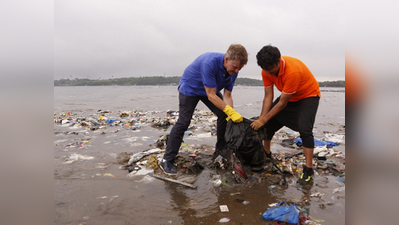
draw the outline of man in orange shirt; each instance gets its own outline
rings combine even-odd
[[[303,172],[297,182],[302,185],[310,183],[314,174],[312,163],[314,144],[313,128],[320,97],[320,92],[318,83],[310,71],[303,62],[295,58],[287,56],[281,56],[279,49],[270,45],[266,45],[257,54],[257,63],[262,69],[262,77],[265,89],[265,92],[261,114],[258,120],[254,121],[250,126],[255,130],[265,125],[267,137],[264,141],[264,147],[267,157],[271,158],[270,144],[274,133],[284,126],[291,128],[292,130],[299,131],[302,141],[306,164],[303,168]],[[274,84],[282,94],[273,102],[274,97],[273,88]]]

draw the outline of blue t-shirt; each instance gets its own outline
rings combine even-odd
[[[229,91],[232,91],[235,81],[238,75],[238,72],[233,75],[229,75],[223,66],[224,58],[224,54],[222,53],[209,52],[201,55],[192,62],[185,70],[180,80],[179,86],[179,92],[187,96],[207,96],[204,86],[211,88],[216,88],[216,94],[224,88]]]

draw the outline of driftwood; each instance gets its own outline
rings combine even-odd
[[[195,189],[197,188],[197,186],[189,184],[185,182],[180,181],[173,179],[168,178],[159,176],[155,174],[152,175],[152,176],[159,179],[172,182],[175,183],[183,185],[187,187],[189,187]]]

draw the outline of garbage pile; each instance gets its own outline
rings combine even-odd
[[[291,153],[273,153],[273,160],[266,159],[261,168],[254,168],[241,162],[231,149],[221,149],[226,152],[224,155],[232,157],[227,159],[219,155],[215,157],[214,148],[211,146],[203,145],[199,146],[182,143],[181,149],[175,160],[175,165],[178,171],[177,177],[184,174],[194,175],[198,175],[204,167],[211,169],[225,170],[227,172],[222,173],[220,180],[226,183],[235,184],[245,184],[252,185],[267,180],[273,184],[284,185],[285,176],[299,177],[305,162],[302,149]],[[146,166],[154,170],[153,173],[162,173],[158,168],[158,162],[163,156],[166,147],[167,135],[162,135],[157,142],[157,148],[151,149],[136,153],[128,153],[124,152],[120,153],[117,159],[117,163],[121,164],[123,169],[130,170],[137,165]],[[313,164],[316,174],[330,174],[339,177],[345,177],[345,165],[343,161],[335,159],[331,156],[336,156],[343,153],[333,151],[333,154],[330,154],[333,150],[329,148],[329,156],[323,155],[323,158],[319,158],[316,153],[313,159]],[[151,161],[150,165],[147,160]]]
[[[216,186],[222,186],[230,187],[234,185],[246,185],[250,186],[264,182],[271,184],[268,189],[273,189],[278,185],[283,186],[290,185],[295,186],[292,181],[296,179],[302,171],[303,165],[305,161],[299,142],[293,144],[297,150],[295,152],[279,153],[273,154],[274,163],[270,160],[266,160],[261,169],[253,170],[250,164],[243,164],[234,153],[232,149],[222,149],[216,157],[213,146],[199,146],[182,144],[180,151],[175,161],[175,165],[178,171],[178,176],[172,179],[164,176],[158,165],[159,160],[163,157],[164,149],[167,143],[167,135],[162,135],[157,142],[159,148],[147,150],[142,152],[133,154],[121,153],[119,157],[125,156],[124,161],[118,160],[118,163],[123,164],[125,169],[129,170],[127,177],[133,177],[136,172],[138,165],[152,169],[153,177],[180,184],[192,188],[196,188],[195,183],[198,176],[205,167],[219,171],[208,181]],[[274,224],[284,225],[289,224],[303,224],[320,225],[325,221],[312,217],[309,212],[312,205],[307,198],[312,198],[323,199],[324,193],[317,192],[310,195],[310,190],[303,190],[299,185],[297,189],[309,194],[300,200],[288,199],[278,203],[269,204],[269,208],[263,213],[262,218],[265,220],[274,221]],[[318,142],[313,160],[313,164],[316,174],[329,174],[337,176],[336,182],[345,183],[345,178],[344,153],[332,149],[340,143],[326,143],[325,146],[321,146],[322,142]],[[335,205],[334,201],[323,202],[317,206],[324,210],[327,205]],[[345,185],[333,190],[333,195],[345,191]],[[315,186],[321,188],[327,188],[327,181],[325,182],[317,182]],[[288,184],[285,179],[285,175],[295,178]],[[230,218],[224,217],[219,222],[229,222]],[[223,156],[230,156],[229,160],[223,157]],[[337,198],[343,197],[338,194]],[[330,144],[329,148],[326,144]]]
[[[131,178],[137,175],[147,175],[151,173],[152,176],[177,183],[190,187],[195,187],[191,185],[197,180],[197,176],[204,169],[204,165],[211,164],[210,157],[206,152],[206,148],[211,149],[211,146],[201,146],[194,149],[187,144],[183,144],[182,149],[177,156],[174,163],[178,172],[177,176],[172,179],[165,176],[164,175],[159,167],[159,163],[163,156],[165,150],[160,148],[149,149],[138,153],[133,153],[121,152],[117,157],[117,163],[121,165],[120,169],[128,170],[127,178]],[[165,137],[161,136],[157,143],[163,142]]]
[[[260,129],[256,131],[250,128],[250,124],[257,118],[245,119],[242,123],[236,124],[231,121],[228,122],[225,137],[228,149],[220,149],[216,150],[213,158],[215,163],[219,168],[233,170],[237,179],[243,183],[250,177],[252,181],[260,173],[269,173],[274,171],[281,175],[281,180],[275,183],[286,184],[285,175],[291,175],[297,177],[302,173],[302,169],[305,162],[305,158],[301,149],[302,143],[299,137],[299,133],[288,129],[282,129],[274,140],[274,142],[281,140],[280,144],[287,147],[296,148],[298,151],[273,154],[272,159],[266,159],[263,148],[262,140],[266,137],[265,130]],[[323,174],[330,173],[336,176],[345,176],[345,154],[332,148],[344,143],[344,135],[326,133],[322,141],[315,138],[315,147],[313,163],[316,173],[321,173]],[[282,139],[283,135],[287,138]]]
[[[272,139],[272,160],[263,158],[259,155],[251,163],[251,158],[242,159],[244,156],[231,147],[215,151],[214,146],[182,143],[179,153],[175,160],[175,166],[178,172],[177,177],[169,178],[163,174],[158,163],[163,156],[167,144],[168,134],[163,134],[144,151],[138,152],[122,152],[117,155],[116,160],[121,169],[127,170],[126,178],[132,178],[138,176],[145,176],[140,182],[149,182],[153,177],[184,185],[191,188],[196,188],[195,183],[200,173],[206,168],[214,170],[216,174],[208,181],[216,186],[251,185],[267,182],[270,189],[280,186],[294,185],[293,181],[297,179],[302,171],[305,160],[302,149],[299,133],[284,127]],[[82,127],[88,135],[93,131],[99,131],[106,135],[105,131],[122,132],[126,130],[133,130],[138,133],[142,127],[147,126],[157,129],[165,130],[176,122],[179,115],[178,111],[144,111],[140,110],[111,112],[107,110],[98,110],[97,112],[86,116],[71,112],[54,114],[54,123],[61,126],[70,127]],[[344,129],[340,128],[339,133],[321,132],[315,131],[315,146],[313,164],[316,176],[327,174],[335,176],[337,181],[345,185],[345,153],[336,150],[337,145],[345,145],[345,136]],[[191,124],[186,135],[190,137],[211,137],[216,135],[216,123],[217,117],[211,112],[196,110],[192,118]],[[299,202],[291,202],[287,200],[289,206],[294,205],[299,211],[298,218],[301,224],[319,224],[322,223],[306,214],[310,206]],[[86,138],[65,145],[64,148],[80,147],[91,143],[90,138]],[[88,156],[73,153],[64,164],[70,164],[82,159],[89,160]],[[314,185],[321,188],[327,188],[327,182],[318,182]],[[324,197],[322,192],[313,193],[310,197],[319,198]],[[263,149],[259,150],[259,145],[252,145],[258,155],[263,153]],[[273,150],[277,144],[285,147],[285,151]],[[334,193],[339,193],[345,190],[344,185],[338,189],[334,189]],[[78,135],[77,131],[62,131],[67,134]],[[66,141],[58,139],[55,143],[56,146]],[[163,112],[167,117],[159,117]],[[280,221],[275,224],[284,224],[284,221]],[[320,204],[320,208],[326,205]]]
[[[127,129],[134,129],[132,130],[140,129],[140,127],[149,125],[155,128],[167,128],[171,125],[175,124],[178,118],[178,111],[166,111],[167,116],[163,118],[153,115],[158,114],[166,112],[138,110],[112,112],[108,110],[99,110],[95,113],[88,116],[80,116],[76,113],[66,112],[58,113],[54,113],[54,123],[66,126],[75,127],[85,127],[89,130],[95,131],[93,130],[105,129],[111,127],[115,127]],[[201,124],[201,128],[205,132],[209,132],[213,135],[216,135],[216,123],[217,117],[212,112],[196,110],[193,116],[189,130],[194,130],[198,128],[195,124]]]
[[[262,179],[261,172],[265,173],[276,172],[283,179],[281,172],[287,175],[298,176],[302,171],[302,167],[305,161],[301,147],[301,141],[298,133],[287,128],[282,128],[273,138],[272,143],[293,149],[293,151],[281,153],[273,152],[274,161],[265,163],[255,168],[253,164],[248,166],[246,161],[239,155],[230,149],[224,149],[225,153],[225,157],[219,157],[215,154],[213,154],[214,148],[209,146],[204,147],[209,151],[203,154],[204,146],[191,146],[183,143],[176,162],[177,166],[180,162],[182,170],[193,171],[200,171],[197,169],[189,169],[186,165],[187,160],[203,161],[199,167],[209,166],[210,168],[225,169],[234,171],[235,176],[234,180],[240,183],[247,182],[249,177],[251,181]],[[150,126],[156,128],[162,127],[164,128],[174,124],[177,120],[179,115],[178,111],[169,110],[164,112],[154,111],[145,111],[141,110],[112,112],[108,110],[98,110],[96,113],[86,116],[71,112],[54,114],[54,122],[59,125],[71,127],[83,127],[87,129],[87,132],[97,130],[114,128],[114,132],[120,132],[124,130],[139,130],[144,126]],[[323,132],[323,134],[316,136],[315,140],[316,146],[314,152],[313,166],[318,174],[332,174],[336,176],[345,177],[345,154],[334,149],[336,145],[345,144],[345,134],[334,134],[327,132]],[[191,125],[186,133],[189,136],[194,136],[198,137],[205,136],[210,137],[216,135],[216,122],[217,118],[212,112],[196,110],[193,115]],[[164,134],[151,147],[163,150],[166,146],[168,134]],[[67,144],[64,148],[75,147],[80,147],[91,142],[89,138],[80,140],[76,142]],[[146,160],[148,155],[131,163],[124,165],[125,169],[132,166],[136,163]],[[156,115],[161,113],[165,113],[167,117],[162,118]],[[65,131],[69,134],[79,134],[74,131]],[[54,144],[58,145],[63,140],[59,140]],[[260,154],[256,159],[263,159]],[[197,165],[199,163],[192,163],[192,165]],[[157,157],[160,158],[159,151]],[[181,163],[178,159],[182,159]],[[194,133],[200,130],[197,134]]]

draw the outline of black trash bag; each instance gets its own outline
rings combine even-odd
[[[232,149],[235,154],[240,161],[245,165],[253,167],[257,167],[262,166],[266,156],[265,153],[262,140],[264,140],[266,136],[265,128],[263,126],[256,131],[251,128],[250,125],[254,120],[254,118],[248,119],[243,117],[243,122],[239,123],[235,123],[231,120],[228,121],[226,129],[225,137],[226,143],[228,148]]]

